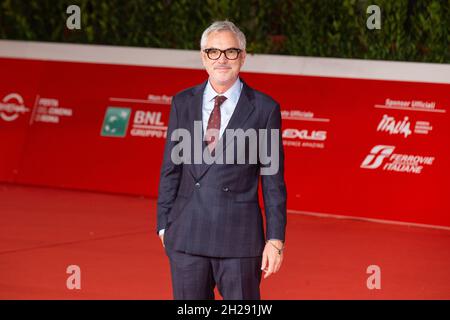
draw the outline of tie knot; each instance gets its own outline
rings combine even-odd
[[[218,94],[215,98],[215,104],[219,106],[220,107],[223,102],[228,98],[224,96],[219,96]]]

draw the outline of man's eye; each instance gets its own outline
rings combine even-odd
[[[210,49],[209,52],[210,54],[215,55],[219,53],[219,50],[215,49]]]
[[[235,49],[228,49],[227,52],[227,54],[235,55],[237,52],[237,50]]]

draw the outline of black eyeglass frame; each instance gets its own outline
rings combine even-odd
[[[228,48],[224,50],[221,50],[217,48],[208,48],[203,50],[206,54],[210,60],[219,60],[222,55],[222,53],[225,55],[226,59],[230,60],[234,60],[238,59],[240,54],[243,50],[238,48]],[[236,58],[232,59],[228,58],[227,54],[225,52],[229,50],[235,50],[237,51],[237,55]],[[211,50],[216,50],[220,51],[220,53],[218,57],[214,59],[210,57],[209,53],[210,53]]]

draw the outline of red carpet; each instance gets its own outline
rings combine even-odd
[[[170,275],[168,262],[155,231],[155,200],[137,197],[2,184],[0,188],[0,299],[171,299]],[[450,299],[450,231],[424,228],[390,225],[361,221],[314,217],[290,213],[288,219],[286,256],[281,272],[262,282],[262,299]],[[66,285],[66,267],[73,264],[81,267],[81,290],[67,290]],[[366,268],[370,265],[378,265],[381,269],[381,290],[369,290],[366,286]]]

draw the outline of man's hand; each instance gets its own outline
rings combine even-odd
[[[265,271],[264,279],[268,277],[273,273],[278,272],[281,266],[283,259],[283,250],[280,255],[278,249],[283,249],[283,242],[279,240],[269,240],[266,244],[263,253],[261,270]]]
[[[159,236],[161,240],[163,247],[165,247],[164,242],[164,234],[163,234]]]

